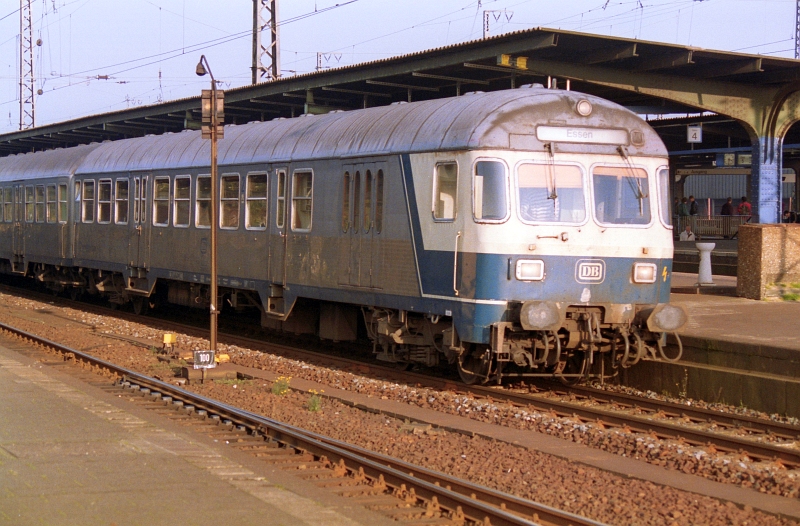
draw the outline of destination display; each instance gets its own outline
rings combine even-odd
[[[619,129],[607,129],[576,127],[572,127],[550,126],[542,125],[537,127],[536,132],[537,137],[540,141],[549,142],[559,142],[582,143],[603,144],[626,145],[629,143],[629,135],[627,130]]]

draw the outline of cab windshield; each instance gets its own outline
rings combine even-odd
[[[518,166],[517,175],[519,216],[524,222],[539,223],[580,223],[585,220],[586,214],[583,179],[583,173],[580,166],[550,163],[544,164],[524,163]]]
[[[595,215],[598,222],[602,224],[617,225],[644,225],[650,223],[651,217],[648,174],[644,169],[627,166],[622,167],[606,166],[596,166],[592,174],[593,182]]]

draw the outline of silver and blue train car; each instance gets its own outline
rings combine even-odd
[[[56,291],[101,294],[116,304],[132,303],[136,310],[161,301],[208,309],[210,206],[218,207],[219,305],[232,309],[259,308],[263,326],[341,341],[370,337],[377,358],[403,364],[454,365],[466,382],[500,381],[504,377],[545,375],[571,379],[606,376],[643,358],[676,359],[665,350],[666,334],[680,330],[687,320],[683,309],[669,304],[672,245],[668,189],[667,151],[657,135],[643,120],[616,104],[583,94],[531,85],[516,89],[226,127],[219,147],[219,180],[209,180],[209,142],[193,131],[0,158],[0,187],[3,194],[0,228],[0,270],[34,277]],[[210,184],[218,184],[220,201],[210,203]]]

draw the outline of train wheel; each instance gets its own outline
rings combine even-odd
[[[69,296],[72,301],[77,301],[81,296],[81,291],[79,288],[75,287],[71,287],[69,290]]]
[[[133,310],[136,315],[142,315],[143,312],[146,312],[148,305],[144,297],[138,296],[134,296],[131,301],[132,301]]]
[[[458,368],[459,376],[465,384],[472,385],[479,382],[484,383],[487,381],[491,365],[491,353],[488,348],[472,347],[462,352],[458,359]]]

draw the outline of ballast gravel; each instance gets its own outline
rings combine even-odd
[[[291,392],[284,396],[273,395],[269,384],[229,381],[189,387],[229,403],[285,422],[445,472],[611,524],[798,524],[788,519],[780,518],[706,497],[619,476],[533,451],[479,438],[444,432],[416,434],[408,431],[404,423],[383,416],[366,413],[326,399],[320,412],[308,411],[308,395]],[[730,456],[672,441],[603,427],[483,399],[371,379],[350,372],[331,369],[231,345],[220,345],[220,351],[228,353],[234,363],[339,388],[506,426],[537,431],[714,480],[734,483],[763,492],[797,498],[799,485],[796,474],[777,463],[756,463],[743,456]],[[0,319],[14,318],[12,325],[129,368],[168,380],[174,371],[153,352],[164,332],[134,323],[0,294]],[[205,348],[206,340],[178,334],[177,347],[184,349]],[[154,346],[151,350],[117,340],[108,340],[109,335],[151,340]],[[64,323],[50,324],[40,320],[56,311]]]

